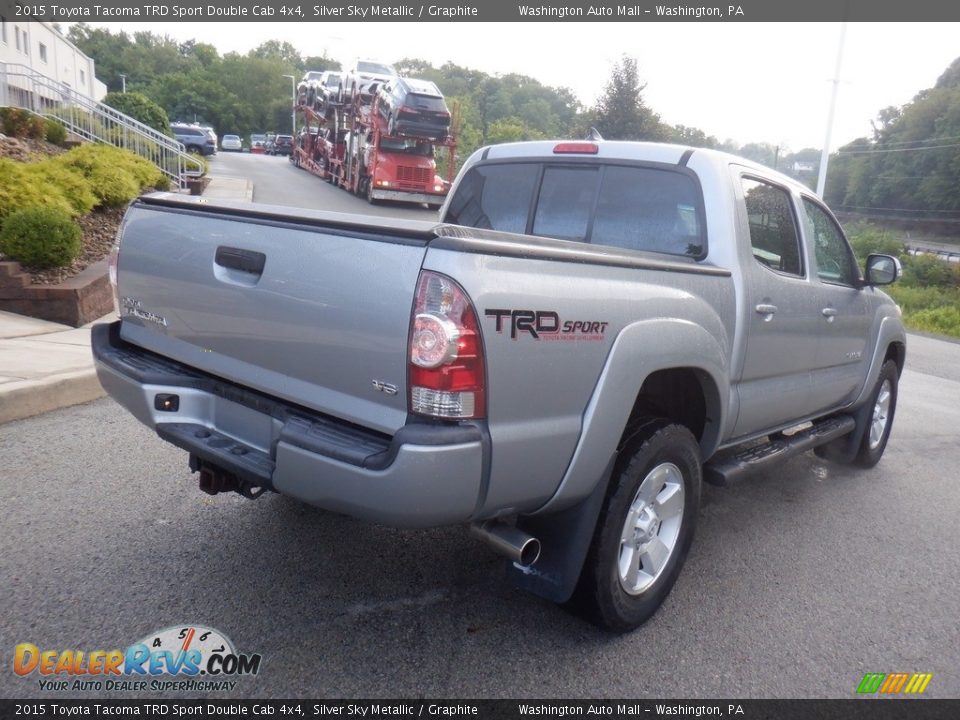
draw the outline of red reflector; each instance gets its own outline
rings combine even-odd
[[[556,154],[597,154],[599,149],[597,143],[581,142],[568,142],[556,144],[553,151]]]

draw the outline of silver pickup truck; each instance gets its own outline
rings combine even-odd
[[[869,467],[879,462],[891,430],[906,341],[898,307],[876,287],[896,280],[900,265],[890,256],[869,256],[864,276],[833,214],[807,188],[763,167],[722,153],[667,145],[600,141],[519,143],[483,148],[465,162],[437,224],[224,203],[166,194],[143,196],[128,210],[112,263],[121,321],[93,329],[93,350],[100,380],[110,395],[164,439],[186,451],[205,492],[236,491],[253,498],[269,490],[367,520],[412,528],[469,522],[471,530],[508,558],[508,572],[518,586],[575,608],[610,631],[630,631],[648,618],[670,592],[692,541],[702,481],[720,484],[809,449],[837,462]]]

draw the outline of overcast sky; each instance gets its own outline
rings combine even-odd
[[[645,100],[668,123],[695,126],[719,138],[786,145],[787,151],[823,146],[841,26],[829,23],[471,23],[250,23],[90,23],[129,32],[145,29],[181,40],[193,38],[215,45],[220,52],[246,52],[268,39],[288,40],[305,56],[325,53],[346,63],[360,56],[392,61],[415,56],[439,65],[447,61],[493,74],[522,73],[549,85],[570,87],[586,106],[594,103],[618,58],[625,54],[636,58],[646,85]],[[850,23],[847,28],[832,147],[871,133],[870,121],[882,107],[908,103],[918,91],[932,86],[941,73],[960,53],[960,23]],[[358,54],[355,43],[360,38],[365,50]]]

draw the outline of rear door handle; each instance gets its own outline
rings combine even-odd
[[[772,315],[776,313],[778,308],[774,305],[770,304],[758,304],[755,309],[757,313],[765,315]]]
[[[262,274],[265,264],[266,255],[259,252],[225,246],[219,246],[216,251],[215,263],[221,267],[228,268],[255,275]]]
[[[836,309],[829,307],[822,309],[822,315],[827,318],[828,322],[832,322],[834,318],[838,313]]]

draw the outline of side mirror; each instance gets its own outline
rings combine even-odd
[[[900,261],[893,256],[880,254],[871,254],[867,257],[865,273],[865,284],[871,286],[887,285],[896,281],[902,273],[902,269]]]

